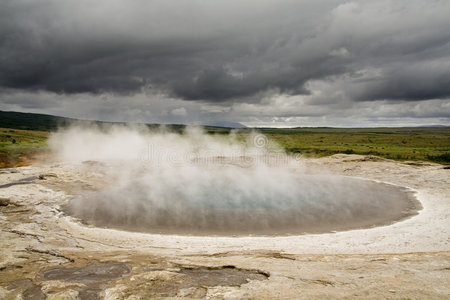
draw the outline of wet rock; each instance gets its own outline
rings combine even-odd
[[[223,266],[225,267],[211,268],[206,267],[200,268],[182,268],[180,271],[181,274],[187,275],[194,286],[239,286],[246,283],[250,280],[264,280],[268,278],[269,274],[265,272],[257,270],[252,270],[240,269],[233,266]]]
[[[85,289],[82,289],[79,293],[79,298],[83,300],[95,300],[100,299],[99,294],[102,290],[101,288],[89,288]]]
[[[43,273],[42,278],[44,280],[55,280],[67,282],[80,283],[85,287],[76,289],[79,299],[86,300],[94,300],[99,299],[99,295],[107,282],[121,277],[130,273],[130,269],[125,264],[115,263],[98,263],[80,267],[58,268],[47,271]]]
[[[33,286],[33,282],[29,279],[21,279],[19,280],[15,280],[9,283],[8,288],[11,289],[23,289],[21,290],[27,289]]]
[[[10,199],[8,198],[1,198],[0,196],[0,207],[3,206],[7,206],[11,204],[12,204]]]
[[[48,178],[57,178],[58,176],[56,174],[52,173],[48,173],[44,174],[40,174],[38,177],[40,180],[44,180]]]
[[[265,272],[257,270],[240,269],[233,266],[211,267],[181,267],[176,270],[157,270],[143,273],[132,276],[126,284],[120,285],[109,289],[104,292],[105,298],[107,294],[110,298],[126,298],[132,296],[144,299],[155,297],[179,297],[204,298],[207,294],[209,288],[221,286],[230,287],[238,287],[252,280],[264,280],[268,278],[269,274]]]
[[[101,263],[97,264],[93,264],[82,267],[62,268],[53,269],[48,271],[43,274],[43,280],[57,280],[82,283],[89,284],[108,281],[122,277],[122,276],[130,273],[130,269],[125,264],[115,263]]]
[[[24,185],[32,183],[37,179],[39,178],[35,176],[33,176],[29,177],[23,178],[15,182],[8,183],[6,184],[0,185],[0,188],[6,188],[19,185]]]
[[[27,289],[23,292],[23,296],[24,300],[45,300],[46,298],[45,294],[42,292],[40,287],[36,285],[33,285]]]

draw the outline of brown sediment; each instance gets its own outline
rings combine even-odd
[[[41,165],[45,163],[50,159],[51,155],[47,150],[42,152],[35,152],[24,154],[16,158],[14,158],[9,155],[5,153],[0,153],[0,168],[14,168],[28,166],[37,165]]]

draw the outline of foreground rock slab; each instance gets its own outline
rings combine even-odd
[[[305,165],[317,170],[380,181],[411,188],[424,208],[416,216],[387,226],[332,233],[281,237],[205,237],[144,234],[87,226],[63,214],[60,207],[83,190],[97,190],[106,184],[101,165],[93,162],[76,165],[68,164],[2,169],[0,175],[0,299],[129,299],[174,298],[239,299],[384,298],[447,299],[450,291],[450,170],[436,164],[400,162],[355,155],[336,155],[331,157],[305,160]]]

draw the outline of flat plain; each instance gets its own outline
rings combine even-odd
[[[351,129],[329,128],[296,128],[294,129],[259,129],[269,140],[281,146],[289,153],[299,154],[309,157],[322,157],[340,153],[349,154],[371,155],[401,161],[430,161],[445,164],[450,164],[450,128],[359,128]],[[47,141],[51,131],[13,129],[9,128],[0,128],[0,167],[15,167],[42,162],[50,156]],[[205,127],[206,131],[211,134],[228,134],[230,129],[214,127]],[[252,130],[239,130],[238,135],[243,139],[249,136]]]

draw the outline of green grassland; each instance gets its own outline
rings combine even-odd
[[[301,128],[299,129],[264,129],[258,130],[264,134],[272,141],[282,146],[290,153],[299,153],[306,156],[325,156],[338,153],[372,155],[397,160],[408,160],[431,161],[450,165],[450,128],[383,128],[369,129]],[[8,167],[24,165],[38,155],[48,152],[47,141],[50,131],[41,131],[0,128],[0,167]],[[209,127],[205,130],[211,134],[228,134],[229,129]],[[250,130],[241,130],[238,135],[245,138],[250,134]],[[174,131],[182,131],[177,126]]]
[[[397,160],[431,161],[443,164],[450,164],[450,127],[437,127],[435,128],[353,128],[349,129],[337,128],[301,128],[283,129],[263,128],[257,130],[266,135],[269,140],[284,147],[288,153],[299,153],[305,156],[312,156],[317,157],[330,155],[338,153],[372,155]],[[47,139],[52,131],[70,124],[73,120],[54,116],[0,111],[0,167],[11,167],[29,164],[38,157],[48,154]],[[203,128],[207,134],[228,134],[232,129],[208,126]],[[238,129],[239,138],[246,139],[254,130],[252,129]],[[184,125],[171,125],[166,128],[175,132],[183,132]],[[159,125],[149,124],[150,130],[155,128]],[[94,124],[111,124],[113,123],[95,122]]]
[[[338,153],[372,155],[398,160],[418,160],[431,161],[448,164],[450,163],[450,128],[366,128],[350,129],[328,128],[300,128],[298,129],[265,129],[261,130],[269,139],[278,143],[282,146],[289,152],[304,154],[306,156],[325,156]]]
[[[50,132],[44,131],[38,131],[4,128],[0,128],[0,167],[11,167],[25,165],[29,164],[31,160],[48,152],[47,140]]]

